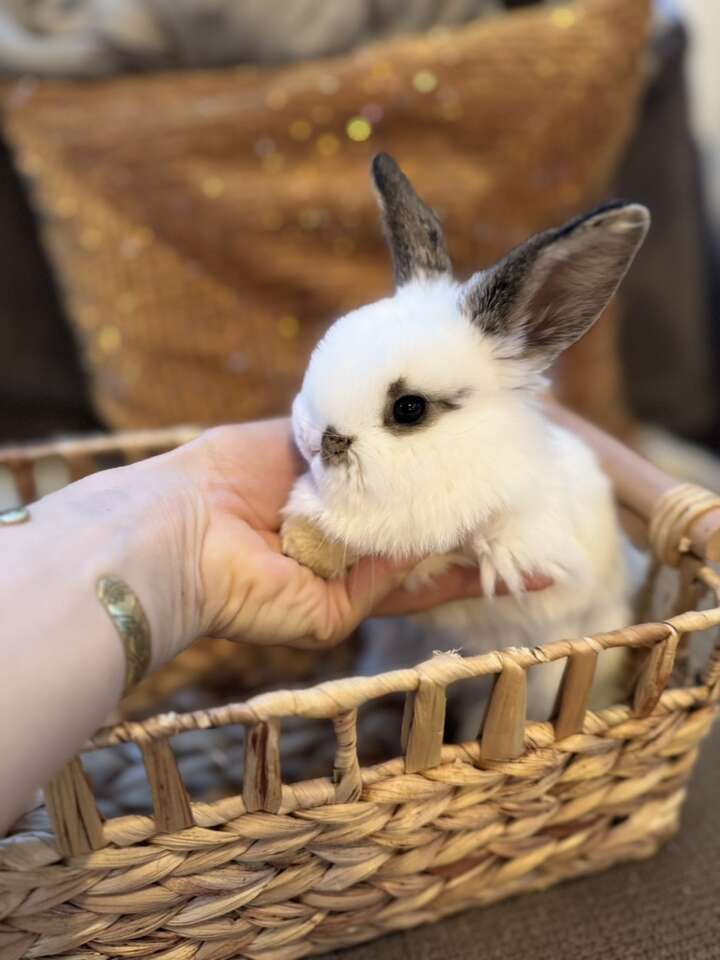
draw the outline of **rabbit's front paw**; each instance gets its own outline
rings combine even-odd
[[[486,597],[492,597],[496,594],[500,581],[504,583],[511,594],[519,593],[524,591],[524,578],[523,559],[511,545],[494,538],[488,538],[478,535],[473,540],[473,549],[476,555],[483,592]]]
[[[330,579],[343,576],[348,568],[355,559],[343,544],[329,540],[321,530],[305,517],[299,516],[289,516],[283,522],[280,533],[282,550],[284,554],[310,569],[316,574],[326,579]]]

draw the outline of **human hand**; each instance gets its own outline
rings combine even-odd
[[[421,611],[450,600],[481,596],[479,577],[475,568],[453,567],[424,589],[410,593],[400,585],[417,560],[398,563],[379,558],[363,558],[344,577],[327,581],[281,553],[279,532],[281,512],[302,465],[294,449],[287,419],[216,428],[162,458],[163,468],[185,477],[184,494],[178,501],[186,534],[181,539],[191,547],[185,556],[183,582],[195,585],[184,594],[197,602],[197,615],[184,618],[193,625],[193,635],[219,636],[258,643],[319,647],[340,643],[366,616],[404,614]],[[542,589],[551,583],[547,578],[527,577],[528,590]]]

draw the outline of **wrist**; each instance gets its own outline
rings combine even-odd
[[[170,660],[196,637],[198,598],[197,579],[193,573],[192,560],[197,554],[195,539],[197,528],[192,507],[192,494],[162,460],[158,459],[93,475],[41,500],[30,508],[34,520],[24,529],[39,539],[50,536],[54,544],[67,546],[63,560],[83,582],[88,594],[88,603],[98,603],[95,592],[96,583],[102,576],[113,576],[124,580],[138,598],[148,618],[151,632],[151,671]]]

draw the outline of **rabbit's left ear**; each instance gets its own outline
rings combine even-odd
[[[642,205],[617,202],[600,208],[561,227],[538,234],[513,250],[493,268],[475,275],[464,286],[460,299],[461,310],[486,334],[502,341],[504,354],[529,360],[540,369],[548,367],[560,353],[579,339],[594,323],[616,290],[644,239],[650,224],[650,212]]]
[[[451,273],[452,267],[439,219],[433,210],[418,197],[411,183],[392,157],[387,154],[378,154],[372,160],[372,178],[377,191],[383,215],[385,233],[392,255],[396,284],[401,286],[414,279],[432,277]]]

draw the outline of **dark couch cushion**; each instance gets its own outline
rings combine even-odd
[[[0,442],[39,437],[59,432],[79,432],[98,427],[86,393],[85,379],[71,333],[63,315],[48,264],[39,243],[36,225],[20,181],[5,145],[0,142]]]

